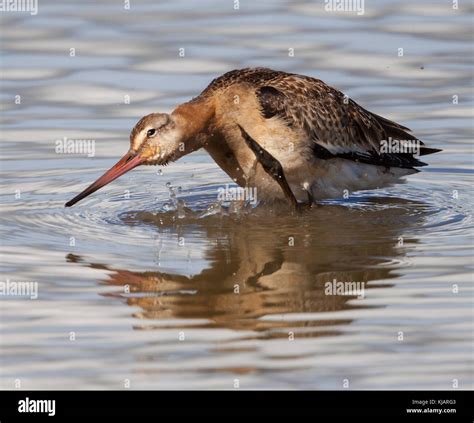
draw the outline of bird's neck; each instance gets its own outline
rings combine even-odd
[[[206,133],[209,128],[211,121],[214,116],[215,108],[212,99],[199,99],[199,98],[180,105],[172,112],[172,117],[178,127],[179,127],[183,137],[183,141],[192,143],[195,140],[202,139],[202,134]],[[196,148],[201,147],[196,145]]]

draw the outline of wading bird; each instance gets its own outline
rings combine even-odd
[[[130,150],[108,171],[82,192],[65,205],[69,207],[139,165],[165,165],[201,148],[205,149],[222,169],[241,187],[257,188],[259,200],[266,202],[286,200],[296,209],[320,199],[342,197],[344,192],[381,188],[400,181],[401,177],[417,172],[416,167],[427,165],[415,156],[434,153],[441,150],[429,148],[411,134],[408,128],[368,111],[336,89],[315,78],[263,68],[248,68],[228,72],[212,81],[199,96],[177,107],[171,114],[153,113],[142,118],[130,133]]]

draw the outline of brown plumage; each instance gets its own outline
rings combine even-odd
[[[177,107],[171,115],[156,113],[144,117],[137,123],[130,136],[131,148],[122,161],[67,205],[72,204],[139,164],[165,164],[200,148],[206,149],[220,167],[239,185],[257,187],[260,200],[271,201],[287,198],[296,208],[299,201],[341,196],[346,191],[379,188],[399,181],[400,177],[416,172],[415,167],[424,166],[411,151],[383,151],[390,140],[401,140],[400,146],[417,145],[419,155],[430,154],[441,150],[427,148],[405,127],[366,110],[334,88],[315,78],[263,68],[248,68],[229,72],[212,81],[199,96]]]
[[[334,154],[353,153],[373,153],[374,164],[384,165],[383,158],[391,165],[398,160],[401,167],[423,166],[425,164],[406,156],[395,157],[397,154],[387,154],[376,157],[380,149],[380,141],[390,139],[420,141],[422,155],[440,151],[426,148],[422,142],[409,133],[410,129],[368,111],[336,89],[327,85],[321,80],[306,76],[277,71],[266,68],[249,68],[229,72],[211,82],[197,99],[221,95],[230,85],[249,84],[253,88],[261,106],[261,112],[265,118],[279,117],[291,127],[303,128],[309,139]]]

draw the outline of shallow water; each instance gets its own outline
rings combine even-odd
[[[472,179],[472,10],[463,4],[459,11],[446,2],[379,1],[366,3],[365,15],[324,13],[321,3],[273,1],[258,5],[241,2],[240,11],[233,10],[233,2],[203,1],[196,7],[190,2],[132,2],[132,9],[125,12],[117,2],[39,2],[39,15],[1,13],[2,203],[2,280],[38,282],[38,300],[1,295],[1,389],[62,388],[131,389],[235,388],[278,388],[345,389],[348,380],[350,389],[472,389],[473,326],[472,279],[473,204]],[[368,109],[408,126],[431,147],[443,148],[444,152],[425,158],[431,166],[391,189],[353,194],[346,200],[328,202],[299,216],[268,208],[243,208],[217,204],[217,191],[231,181],[203,152],[197,152],[166,168],[139,168],[68,210],[63,204],[108,168],[128,149],[128,131],[141,116],[152,111],[167,111],[200,92],[213,77],[233,68],[260,65],[315,76],[342,90]],[[96,156],[55,154],[56,139],[94,139]],[[364,296],[326,295],[326,281],[365,282]],[[405,56],[396,56],[401,46]],[[185,57],[177,56],[183,46]],[[169,182],[176,197],[170,196]]]

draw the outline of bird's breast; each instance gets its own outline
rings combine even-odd
[[[275,180],[267,174],[259,163],[255,154],[246,144],[237,125],[229,125],[219,132],[219,137],[215,137],[204,147],[220,167],[240,186],[256,188],[260,199],[265,200],[285,199],[281,188]],[[308,148],[302,143],[300,134],[290,132],[288,127],[281,127],[280,122],[271,122],[264,125],[246,125],[251,128],[247,131],[257,143],[279,161],[283,168],[286,177],[297,198],[306,199],[305,186],[311,184],[314,179],[315,168]]]

